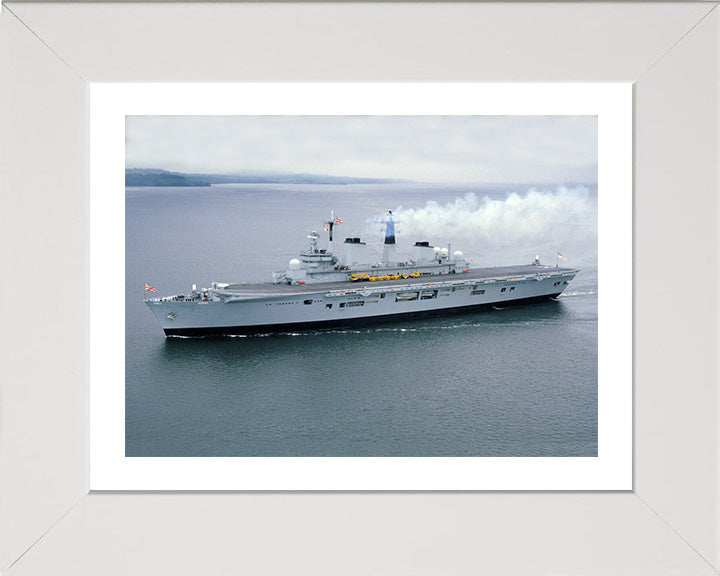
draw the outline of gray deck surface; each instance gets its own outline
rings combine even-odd
[[[517,265],[519,266],[507,266],[471,269],[466,273],[435,275],[427,275],[413,278],[377,281],[340,281],[324,283],[312,283],[301,285],[295,285],[267,283],[241,284],[230,284],[225,290],[241,294],[258,294],[277,295],[312,294],[329,292],[334,290],[372,288],[387,286],[410,285],[444,281],[501,278],[542,273],[554,273],[577,272],[577,269],[551,266]]]

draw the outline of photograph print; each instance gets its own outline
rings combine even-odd
[[[598,457],[598,161],[598,117],[589,115],[504,116],[127,116],[125,122],[125,457]]]

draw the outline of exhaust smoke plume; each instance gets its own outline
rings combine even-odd
[[[475,265],[507,264],[509,258],[523,259],[512,263],[524,262],[539,254],[545,263],[553,263],[558,250],[568,257],[572,265],[597,262],[597,196],[582,186],[569,188],[563,186],[551,191],[529,190],[523,195],[513,192],[502,198],[480,197],[472,192],[443,205],[430,200],[423,207],[413,208],[398,207],[394,212],[398,225],[398,244],[409,245],[418,240],[427,240],[436,245],[444,246],[449,242],[473,259]],[[500,259],[489,263],[487,258]]]

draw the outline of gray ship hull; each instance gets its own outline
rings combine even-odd
[[[180,297],[148,299],[147,304],[158,320],[167,336],[190,336],[265,333],[366,325],[372,323],[450,314],[536,302],[558,297],[577,273],[576,269],[528,265],[521,266],[472,269],[465,273],[436,275],[368,282],[335,282],[300,285],[262,284],[235,284],[209,290],[206,297],[187,299]]]

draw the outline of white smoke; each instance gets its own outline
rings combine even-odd
[[[393,212],[398,223],[398,243],[411,245],[415,240],[428,240],[433,244],[443,246],[449,241],[453,243],[453,249],[461,249],[478,264],[488,256],[510,256],[528,259],[540,252],[544,262],[553,261],[558,250],[573,256],[572,263],[595,262],[597,257],[597,197],[582,186],[570,188],[563,186],[551,191],[529,190],[523,195],[512,192],[502,199],[485,196],[481,198],[472,192],[443,205],[430,201],[418,208],[398,208]]]

